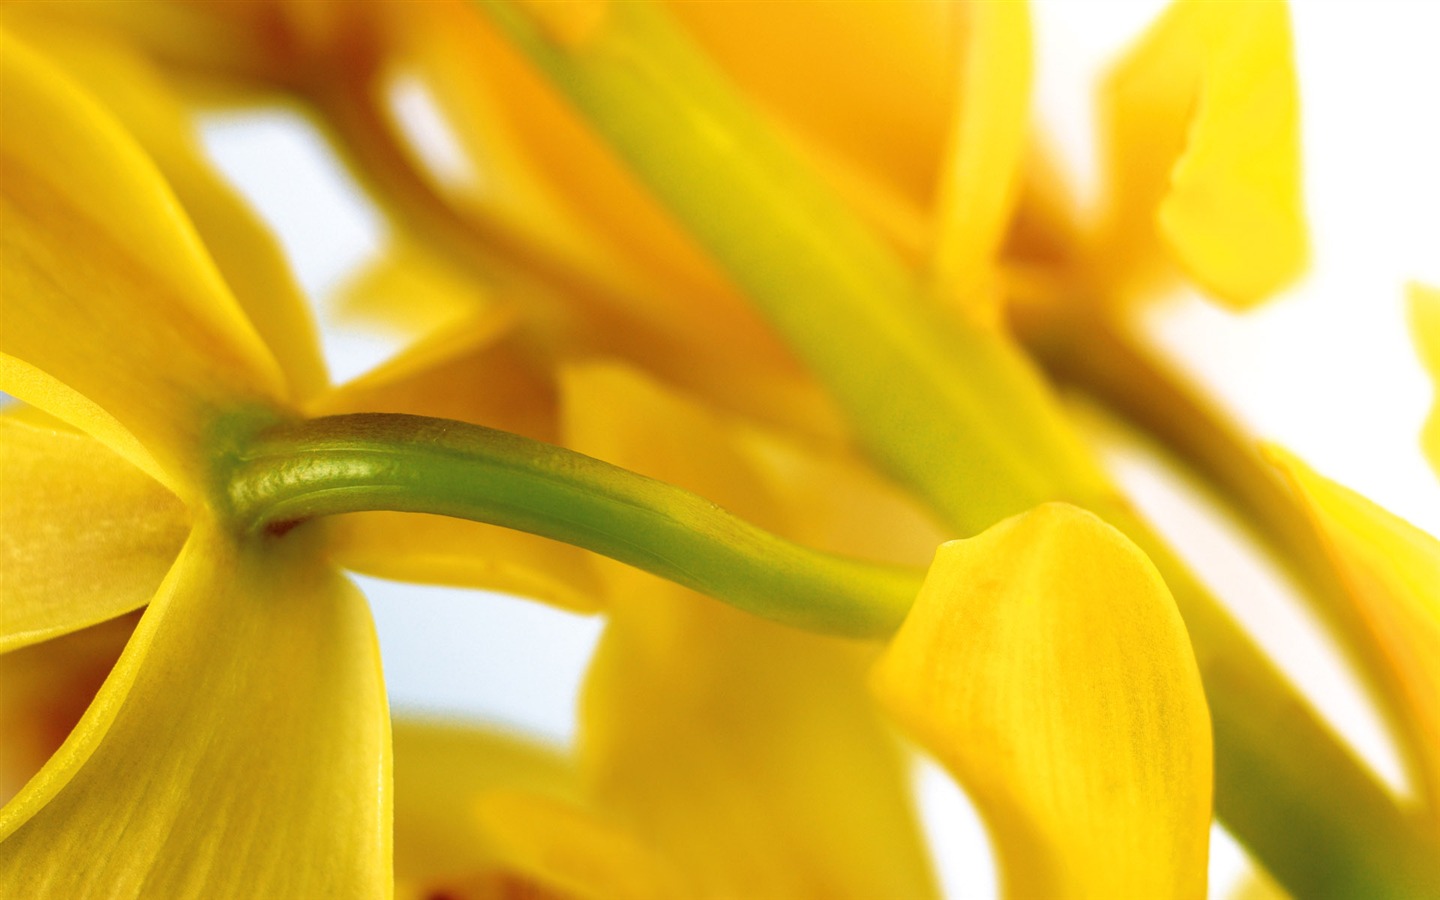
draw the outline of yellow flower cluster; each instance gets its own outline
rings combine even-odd
[[[1030,132],[1031,20],[1022,0],[752,2],[155,0],[0,5],[0,386],[18,401],[0,415],[0,894],[18,897],[921,898],[939,895],[909,787],[917,751],[941,761],[983,814],[1008,897],[1204,897],[1211,820],[1220,820],[1294,896],[1440,896],[1440,543],[1237,426],[1132,328],[1134,306],[1184,280],[1235,309],[1258,305],[1300,273],[1308,254],[1299,177],[1299,117],[1287,7],[1274,0],[1178,0],[1111,71],[1101,99],[1105,202],[1093,217],[1073,212]],[[1399,798],[1359,764],[1120,491],[1055,396],[1057,383],[1081,389],[1160,441],[1249,522],[1340,638],[1400,738],[1415,796]],[[507,592],[605,619],[570,754],[474,726],[391,720],[369,608],[342,571]],[[344,385],[329,384],[309,306],[277,241],[208,159],[193,129],[203,109],[279,103],[304,110],[385,215],[388,243],[347,291],[352,313],[382,319],[408,342],[396,358]],[[421,84],[457,139],[460,172],[434,165],[389,104],[397,84]],[[1440,294],[1417,287],[1411,305],[1422,359],[1440,377]],[[1422,442],[1440,471],[1440,412]]]

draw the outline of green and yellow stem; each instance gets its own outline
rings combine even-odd
[[[695,494],[556,446],[475,425],[399,414],[356,414],[315,419],[265,430],[227,461],[226,492],[234,519],[244,531],[280,534],[304,520],[342,513],[383,510],[448,515],[523,531],[588,549],[710,595],[755,614],[807,630],[851,637],[883,637],[897,628],[921,587],[924,572],[848,559],[802,547],[744,522]]]
[[[961,533],[969,534],[1045,501],[1068,500],[1090,508],[1126,531],[1161,567],[1186,621],[1205,682],[1217,739],[1217,813],[1273,874],[1298,896],[1407,896],[1440,889],[1440,873],[1394,800],[1357,763],[1208,592],[1118,494],[1059,409],[1045,382],[1020,351],[996,330],[946,316],[923,292],[916,277],[839,202],[659,8],[647,3],[612,4],[603,23],[579,42],[557,43],[520,7],[505,0],[476,0],[489,19],[542,70],[745,291],[846,410],[857,434],[877,461],[922,496]]]
[[[1415,748],[1423,738],[1407,715],[1392,700],[1402,694],[1369,638],[1370,625],[1359,617],[1325,548],[1278,472],[1262,458],[1257,440],[1184,375],[1144,348],[1126,323],[1112,318],[1099,305],[1064,301],[1014,309],[1012,319],[1023,342],[1057,381],[1071,384],[1090,394],[1157,439],[1196,474],[1293,580],[1344,647],[1405,748]],[[1406,754],[1413,783],[1420,783],[1414,753]]]

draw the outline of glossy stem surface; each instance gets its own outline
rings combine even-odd
[[[359,414],[320,418],[274,428],[260,434],[233,462],[227,492],[235,518],[244,530],[281,533],[292,525],[318,516],[380,510],[441,514],[506,527],[573,544],[645,570],[766,618],[813,631],[853,637],[882,637],[897,628],[921,586],[923,572],[835,556],[799,546],[741,520],[693,493],[555,446],[484,427],[445,420],[394,414]]]

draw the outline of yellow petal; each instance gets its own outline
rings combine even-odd
[[[496,881],[513,875],[507,856],[500,853],[476,812],[483,798],[498,789],[532,792],[546,797],[571,798],[577,795],[576,775],[568,761],[547,747],[496,730],[399,718],[394,727],[395,823],[395,870],[398,883],[411,886],[421,896],[456,895],[466,886]]]
[[[1224,3],[1178,0],[1107,79],[1103,99],[1110,209],[1099,260],[1122,293],[1152,288],[1163,256],[1180,266],[1189,277],[1230,307],[1243,308],[1259,303],[1295,277],[1304,265],[1308,251],[1301,192],[1298,98],[1287,9],[1280,0],[1246,0]]]
[[[187,511],[173,494],[92,438],[57,424],[25,420],[11,412],[0,416],[0,570],[0,653],[93,625],[137,608],[148,602],[174,561],[189,531]]]
[[[976,802],[992,832],[1008,897],[1204,897],[1212,794],[1211,728],[1198,670],[1180,615],[1159,575],[1143,553],[1115,530],[1088,513],[1056,503],[1004,522],[974,538],[942,546],[914,608],[875,670],[877,695],[903,726],[947,765]]]
[[[771,3],[758,0],[721,3],[671,2],[670,9],[746,94],[800,140],[826,149],[920,209],[931,208],[947,124],[957,102],[953,92],[955,64],[953,4],[926,2],[853,2]]]
[[[161,76],[146,60],[116,42],[71,27],[62,29],[31,26],[24,34],[122,124],[162,172],[240,305],[283,369],[295,396],[302,399],[321,391],[327,380],[315,324],[279,244],[257,215],[210,164],[185,111]]]
[[[134,613],[0,656],[0,748],[0,804],[7,803],[62,745],[106,678],[138,621],[138,613]]]
[[[681,900],[698,895],[673,868],[636,837],[575,804],[519,791],[496,791],[477,804],[478,814],[511,866],[568,897],[590,900]]]
[[[1319,475],[1294,456],[1271,446],[1266,453],[1291,481],[1345,583],[1359,622],[1368,627],[1370,640],[1379,660],[1378,670],[1390,675],[1394,701],[1400,704],[1402,720],[1412,732],[1409,749],[1418,761],[1420,788],[1434,816],[1440,817],[1440,541],[1343,487]]]
[[[1420,357],[1436,386],[1436,395],[1422,435],[1422,447],[1433,468],[1440,476],[1440,289],[1412,283],[1409,293],[1409,314],[1411,329]]]
[[[0,78],[5,84],[6,127],[0,130],[0,281],[4,289],[5,327],[0,330],[0,350],[82,395],[114,420],[83,419],[74,423],[104,439],[118,422],[152,454],[177,490],[192,496],[206,481],[204,448],[225,411],[273,408],[283,395],[283,382],[276,364],[233,299],[166,184],[144,154],[108,115],[47,63],[6,35],[0,38]],[[33,380],[10,385],[7,365],[5,389],[40,406],[54,396],[32,394]],[[71,406],[46,410],[62,415],[79,411]]]
[[[202,523],[146,611],[115,668],[69,739],[47,765],[0,813],[0,886],[8,896],[373,897],[391,890],[390,732],[375,636],[366,603],[341,577],[313,560],[317,533],[303,530],[240,547]]]
[[[514,315],[492,300],[493,292],[422,245],[392,236],[388,245],[342,285],[331,301],[338,320],[366,327],[379,326],[414,343],[433,339],[437,335],[456,329],[459,324],[469,321],[469,331],[476,332],[475,346],[486,342],[513,325]],[[416,363],[444,348],[437,348],[421,354],[408,345],[406,352]]]
[[[622,828],[671,861],[703,890],[719,897],[926,897],[934,894],[898,750],[865,695],[863,676],[869,653],[865,646],[806,634],[764,621],[635,570],[601,560],[611,617],[590,673],[583,701],[581,753],[598,807]],[[750,520],[787,533],[806,511],[787,507],[782,478],[763,478],[725,420],[620,368],[598,366],[572,369],[564,375],[567,443],[577,450],[696,491]],[[876,516],[868,525],[879,536],[893,523]],[[863,520],[874,508],[856,507]],[[832,487],[846,497],[843,482]]]
[[[960,7],[963,20],[960,85],[941,174],[933,264],[937,286],[945,298],[987,319],[995,314],[994,260],[1011,219],[1027,145],[1031,72],[1031,28],[1027,2],[971,2]]]

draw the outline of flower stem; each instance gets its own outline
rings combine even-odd
[[[1276,877],[1298,896],[1404,896],[1440,887],[1440,875],[1404,813],[1347,751],[1219,604],[1119,495],[1060,411],[1044,381],[1021,353],[996,329],[946,316],[922,290],[916,277],[844,207],[656,4],[610,4],[605,22],[578,42],[557,42],[517,4],[503,0],[475,0],[497,28],[533,61],[748,294],[848,413],[855,431],[877,461],[922,496],[960,532],[969,534],[1045,501],[1068,500],[1093,509],[1130,535],[1160,567],[1187,622],[1211,707],[1217,747],[1216,811]]]
[[[923,572],[848,559],[799,546],[744,522],[697,495],[565,449],[492,429],[446,420],[395,414],[356,414],[315,419],[265,430],[233,458],[227,493],[234,519],[248,532],[282,533],[292,525],[318,516],[380,510],[427,513],[458,517],[524,531],[589,549],[699,591],[766,618],[813,631],[853,637],[882,637],[897,628],[921,586]]]

